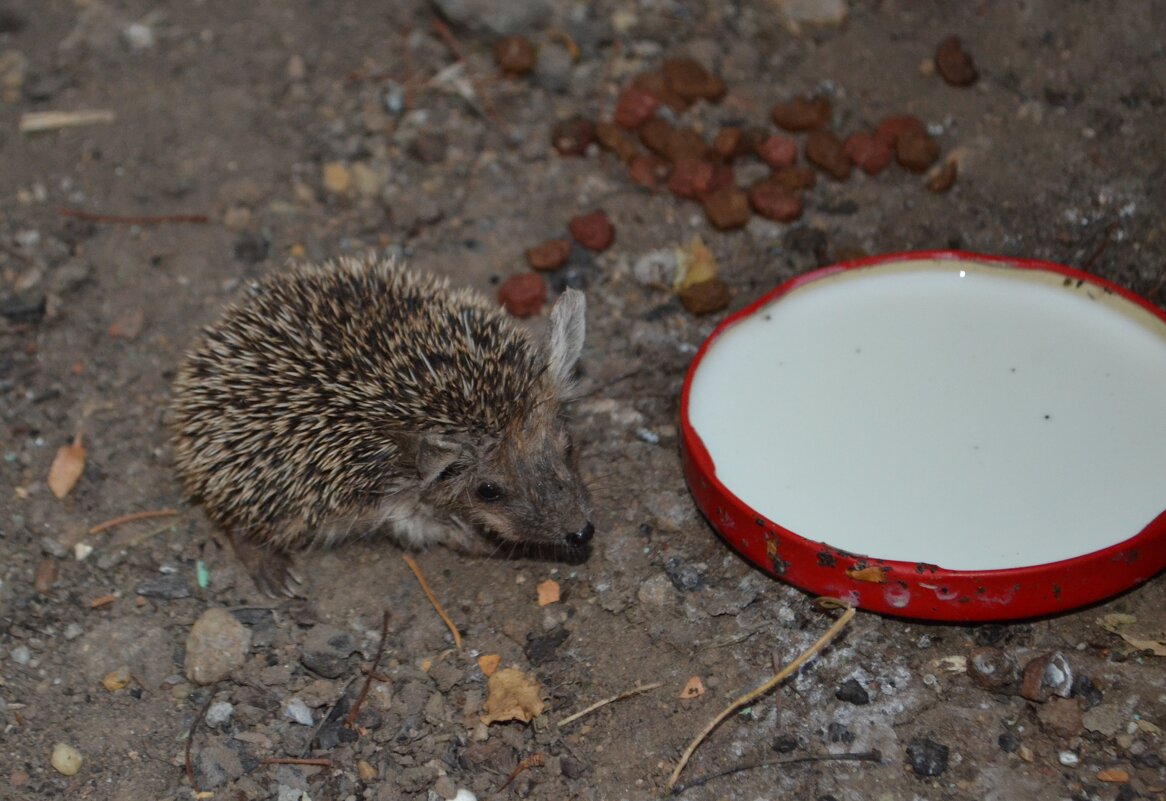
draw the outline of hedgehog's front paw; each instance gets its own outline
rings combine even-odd
[[[232,533],[231,540],[237,557],[251,576],[256,588],[265,595],[274,598],[299,598],[298,587],[302,582],[293,569],[291,552],[260,546],[246,538]]]

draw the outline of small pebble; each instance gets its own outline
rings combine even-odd
[[[552,239],[539,244],[527,250],[524,255],[528,264],[532,269],[543,271],[550,271],[562,267],[566,262],[570,253],[571,246],[569,241],[564,239]]]
[[[211,704],[207,711],[204,719],[208,726],[215,727],[226,724],[232,717],[234,708],[230,702],[224,701],[218,701]]]
[[[752,213],[749,200],[745,193],[733,187],[726,187],[705,195],[702,201],[705,213],[710,223],[719,230],[733,230],[743,227],[749,222]]]
[[[925,130],[911,128],[902,132],[898,137],[895,144],[895,150],[896,158],[900,165],[913,172],[922,173],[938,159],[939,153],[939,145]]]
[[[28,665],[31,660],[31,651],[26,645],[19,645],[11,649],[10,654],[12,661],[19,665],[24,666]]]
[[[361,782],[367,784],[375,780],[378,775],[377,769],[371,764],[365,760],[357,760],[356,765],[358,776]]]
[[[1000,734],[997,740],[997,744],[1000,749],[1007,753],[1015,753],[1018,749],[1020,745],[1020,741],[1016,734],[1010,731],[1007,731]]]
[[[959,36],[951,35],[942,40],[937,47],[934,57],[935,68],[946,83],[956,87],[965,87],[973,85],[977,80],[979,76],[972,57],[963,48]]]
[[[632,271],[633,277],[640,285],[663,288],[672,287],[677,269],[677,259],[676,250],[672,248],[664,248],[647,252],[635,262]]]
[[[68,641],[74,640],[82,634],[84,630],[80,625],[74,622],[75,623],[69,623],[65,628],[63,634],[64,638]]]
[[[1068,767],[1076,767],[1079,763],[1080,760],[1078,754],[1069,750],[1065,750],[1058,753],[1058,760],[1061,765]]]
[[[780,127],[792,132],[799,132],[819,129],[829,124],[832,116],[832,106],[828,98],[821,96],[811,98],[807,97],[798,97],[787,103],[778,105],[773,108],[771,114],[773,121]]]
[[[1024,666],[1019,694],[1029,700],[1040,702],[1046,701],[1051,694],[1066,698],[1071,697],[1073,681],[1073,672],[1067,660],[1061,652],[1050,652],[1033,658]]]
[[[907,747],[907,763],[918,777],[933,777],[941,775],[948,768],[949,751],[948,747],[937,742],[930,737],[914,738]]]
[[[1097,773],[1096,777],[1099,781],[1107,783],[1125,783],[1129,781],[1130,777],[1128,771],[1120,768],[1103,769]]]
[[[791,138],[773,135],[766,138],[756,146],[755,151],[757,156],[768,165],[773,168],[778,168],[790,166],[797,160],[797,143]]]
[[[251,643],[251,632],[223,607],[213,607],[206,610],[193,625],[186,641],[185,670],[188,679],[197,684],[210,684],[225,678],[231,671],[243,664]]]
[[[302,699],[293,697],[286,702],[283,710],[285,715],[289,718],[302,725],[309,726],[313,724],[313,717],[311,711]]]
[[[612,245],[615,235],[614,228],[605,212],[601,210],[597,210],[588,214],[578,216],[571,219],[568,224],[568,229],[571,235],[580,245],[594,252],[602,252]]]
[[[493,56],[500,69],[506,74],[512,76],[519,76],[530,72],[535,68],[537,61],[536,51],[530,40],[522,36],[510,36],[497,41],[493,48]]]
[[[313,672],[326,678],[336,678],[347,672],[349,655],[358,649],[354,637],[348,632],[328,624],[321,623],[312,627],[307,634],[301,647],[300,660],[303,665]]]
[[[690,313],[700,316],[713,313],[723,310],[729,305],[731,294],[727,285],[717,277],[713,279],[692,285],[682,290],[678,295],[682,304]]]
[[[143,596],[171,600],[187,598],[191,595],[191,590],[186,577],[177,574],[150,577],[135,585],[135,594]]]
[[[103,687],[110,693],[123,689],[128,686],[132,679],[128,666],[122,666],[104,675],[102,682]]]
[[[512,316],[523,318],[535,315],[541,311],[546,299],[546,286],[541,276],[534,273],[521,273],[509,277],[498,288],[498,300]]]
[[[842,701],[856,705],[867,705],[870,701],[870,697],[866,689],[856,679],[852,678],[845,681],[835,692],[835,697]]]
[[[1013,658],[998,648],[988,646],[973,650],[967,657],[967,672],[974,682],[985,689],[998,690],[1014,682],[1019,674],[1018,666]]]
[[[44,595],[49,593],[58,576],[57,561],[51,558],[41,559],[38,564],[35,572],[33,585],[35,590],[40,594]]]
[[[552,145],[561,156],[584,156],[589,146],[596,140],[596,126],[592,121],[580,115],[574,115],[558,122],[552,127],[551,138]]]
[[[63,775],[68,776],[74,776],[80,769],[84,760],[81,754],[76,748],[64,743],[56,743],[53,748],[50,761],[53,768]]]
[[[822,130],[814,130],[808,135],[805,146],[806,158],[836,180],[845,180],[850,176],[852,163],[846,153],[843,141],[830,131]]]

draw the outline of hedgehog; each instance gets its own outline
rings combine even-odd
[[[395,260],[369,255],[296,266],[247,285],[242,297],[206,330],[177,370],[169,413],[175,463],[189,500],[200,501],[213,521],[226,532],[236,553],[262,592],[295,596],[294,553],[311,547],[329,546],[354,535],[386,534],[408,549],[444,545],[470,553],[490,553],[506,543],[552,546],[574,553],[585,551],[594,533],[589,492],[581,478],[565,411],[584,338],[585,299],[581,292],[568,288],[553,306],[546,342],[538,343],[498,307],[470,289],[451,289],[446,280],[409,270]]]

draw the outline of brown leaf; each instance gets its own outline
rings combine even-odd
[[[485,724],[514,720],[528,722],[543,712],[545,705],[541,698],[541,688],[536,679],[515,668],[508,668],[495,672],[489,679],[487,685],[487,696],[484,706],[485,713],[480,719]]]
[[[685,699],[694,699],[704,694],[706,690],[700,677],[694,675],[689,679],[680,693],[679,697]]]
[[[48,487],[56,498],[61,499],[68,495],[82,475],[85,464],[86,452],[79,433],[71,445],[60,446],[50,467],[47,479]]]
[[[497,654],[485,654],[478,657],[477,662],[479,667],[483,674],[488,678],[494,674],[500,662],[500,656]]]
[[[559,584],[551,578],[537,585],[538,603],[540,607],[555,603],[559,601],[561,596]]]

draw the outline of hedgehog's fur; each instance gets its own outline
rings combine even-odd
[[[574,543],[590,538],[589,498],[572,464],[561,409],[582,340],[582,295],[573,292],[555,305],[548,348],[541,349],[499,309],[469,290],[450,290],[446,282],[370,256],[296,267],[248,286],[244,298],[211,327],[182,364],[175,382],[171,410],[176,465],[189,495],[201,499],[212,518],[230,533],[243,560],[256,576],[281,589],[289,551],[376,529],[389,529],[411,545],[445,542],[472,549],[479,535],[489,532],[508,540],[550,542],[576,531]],[[483,482],[503,488],[504,500],[482,497]],[[264,547],[247,555],[248,544]]]

